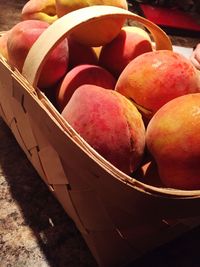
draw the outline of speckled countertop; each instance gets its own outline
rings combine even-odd
[[[97,267],[96,263],[91,254],[82,237],[71,220],[51,193],[35,171],[18,145],[6,124],[0,118],[0,267]],[[198,227],[179,238],[157,249],[138,260],[133,263],[131,267],[200,267],[199,249],[200,245],[200,227]],[[6,0],[8,1],[0,0],[0,30],[6,30],[17,22],[22,5],[27,1],[23,0]],[[183,44],[183,46],[192,46],[199,41],[194,39],[179,37],[172,39],[174,43]]]

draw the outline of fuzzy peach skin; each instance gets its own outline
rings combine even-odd
[[[89,46],[93,46],[95,47],[103,45],[109,42],[114,38],[115,38],[124,24],[126,20],[119,18],[105,18],[98,21],[94,21],[90,24],[79,28],[72,33],[72,34],[79,42]],[[66,14],[73,11],[86,7],[97,5],[103,5],[114,6],[122,8],[127,10],[128,8],[127,1],[125,0],[72,0],[74,1],[68,0],[56,0],[56,9],[58,17],[61,17]]]
[[[124,68],[128,65],[128,63],[139,55],[148,52],[152,51],[152,47],[151,40],[147,32],[141,28],[137,27],[126,26],[122,28],[122,29],[116,38],[115,38],[109,43],[102,47],[99,58],[99,64],[111,72],[115,77],[119,77]]]
[[[83,64],[90,64],[97,65],[98,63],[98,59],[97,55],[92,47],[87,46],[80,43],[76,41],[73,37],[69,36],[68,38],[69,54],[69,68],[71,69],[76,66]]]
[[[149,150],[155,159],[157,164],[160,177],[165,186],[174,188],[190,190],[196,189],[200,189],[200,114],[200,93],[189,94],[175,98],[167,103],[162,107],[156,113],[150,121],[147,127],[146,136],[146,143]]]
[[[36,20],[26,20],[21,22],[20,22],[14,26],[11,30],[9,35],[7,44],[9,63],[16,68],[21,72],[26,57],[31,47],[40,35],[49,25],[47,22]],[[46,61],[40,76],[38,84],[38,88],[42,89],[50,87],[56,83],[64,76],[67,71],[68,67],[68,46],[67,39],[63,40],[50,54]]]
[[[61,112],[69,101],[76,89],[80,86],[84,84],[91,84],[103,87],[109,89],[114,89],[116,82],[115,78],[108,71],[103,68],[99,66],[87,64],[83,64],[75,67],[68,72],[65,76],[61,83],[58,87],[56,95],[57,103],[59,109]]]
[[[132,99],[143,113],[144,117],[151,118],[159,108],[169,101],[176,97],[186,94],[200,92],[200,78],[195,68],[190,61],[180,54],[167,50],[161,50],[145,53],[140,55],[134,59],[128,64],[119,77],[115,88],[116,90],[127,97]]]
[[[77,132],[100,154],[123,172],[129,174],[135,170],[139,165],[143,155],[145,143],[145,130],[141,115],[133,104],[126,98],[120,94],[112,90],[105,89],[101,87],[93,85],[81,85],[75,92],[63,111],[62,115]]]
[[[21,19],[24,20],[28,20],[32,19],[44,21],[48,22],[50,24],[57,20],[56,8],[55,4],[55,0],[30,0],[23,6],[21,14]]]
[[[90,6],[99,5],[117,6],[118,7],[128,9],[127,1],[123,0],[72,0],[74,1],[68,0],[55,0],[56,4],[56,8],[58,16],[60,17],[72,11],[82,8]]]
[[[9,59],[8,58],[7,43],[9,32],[8,30],[7,32],[3,33],[0,37],[0,53],[5,59]]]

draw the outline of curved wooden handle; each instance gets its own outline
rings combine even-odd
[[[51,50],[62,40],[69,34],[81,25],[82,26],[85,24],[91,23],[95,20],[99,20],[106,17],[110,18],[111,17],[129,19],[131,19],[141,23],[150,31],[155,42],[156,50],[166,49],[168,50],[172,50],[172,45],[170,40],[163,30],[161,30],[158,26],[146,19],[138,15],[124,9],[112,6],[100,6],[92,6],[83,8],[69,13],[62,17],[57,20],[52,24],[41,34],[37,40],[33,45],[30,50],[27,56],[23,67],[22,74],[34,88],[36,88],[40,73],[46,59]]]

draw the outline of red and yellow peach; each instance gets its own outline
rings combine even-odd
[[[117,36],[125,22],[125,18],[118,18],[114,17],[112,18],[102,18],[89,24],[81,26],[75,30],[72,34],[74,38],[78,40],[81,43],[90,46],[100,46],[111,41],[111,40]],[[128,9],[127,0],[115,0],[117,1],[109,0],[73,0],[75,1],[67,0],[56,0],[56,11],[59,18],[70,12],[87,7],[100,5],[113,6],[119,7],[124,9]]]
[[[128,174],[132,173],[139,165],[143,156],[145,144],[145,129],[141,115],[133,104],[125,97],[113,90],[105,89],[95,85],[87,85],[89,84],[81,86],[76,90],[68,103],[62,112],[62,115],[75,130],[102,156],[122,171]]]
[[[37,20],[27,20],[20,22],[13,27],[10,31],[7,42],[8,58],[10,64],[15,67],[21,72],[23,67],[24,62],[28,53],[30,49],[33,44],[42,33],[50,25],[46,22]],[[41,90],[42,89],[50,87],[55,84],[64,76],[67,71],[68,67],[68,46],[67,39],[63,40],[50,54],[45,63],[43,68],[39,79],[38,86]]]
[[[63,109],[69,101],[76,89],[80,86],[84,84],[90,84],[100,86],[104,88],[110,89],[114,89],[116,82],[115,78],[105,69],[99,66],[87,64],[82,64],[84,65],[79,65],[70,70],[65,76],[61,83],[58,87],[56,97],[59,110],[62,111]]]
[[[104,45],[101,50],[99,57],[99,64],[111,72],[115,77],[119,77],[124,68],[128,65],[128,63],[139,55],[143,54],[143,53],[152,51],[152,47],[151,40],[147,32],[141,28],[137,27],[125,26],[127,27],[123,27],[119,34],[110,42]]]
[[[161,50],[145,53],[140,55],[134,59],[128,64],[119,77],[115,89],[117,91],[134,101],[145,117],[151,118],[153,114],[167,102],[179,96],[187,94],[200,92],[200,77],[197,71],[189,60],[180,54],[169,50]]]
[[[200,93],[196,93],[194,94],[189,94],[175,98],[164,105],[158,110],[148,124],[146,134],[146,142],[148,149],[157,163],[159,175],[163,184],[168,187],[189,190],[200,189],[200,133]]]
[[[37,20],[44,21],[50,24],[57,20],[56,8],[55,4],[55,0],[30,0],[23,6],[21,14],[21,19],[24,20]]]

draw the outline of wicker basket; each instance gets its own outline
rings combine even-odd
[[[75,223],[87,243],[99,266],[109,267],[116,266],[124,266],[149,250],[172,239],[178,235],[199,224],[200,191],[188,191],[159,188],[142,183],[120,171],[104,159],[81,138],[60,115],[51,103],[37,88],[37,83],[40,71],[51,49],[61,40],[76,28],[106,17],[111,17],[131,19],[143,24],[151,32],[156,44],[156,49],[171,49],[171,42],[162,30],[147,20],[128,11],[113,7],[101,6],[93,6],[69,13],[52,24],[39,38],[31,49],[25,62],[22,76],[16,69],[12,69],[3,57],[0,58],[0,114],[12,131],[18,142],[30,161],[49,188]]]

